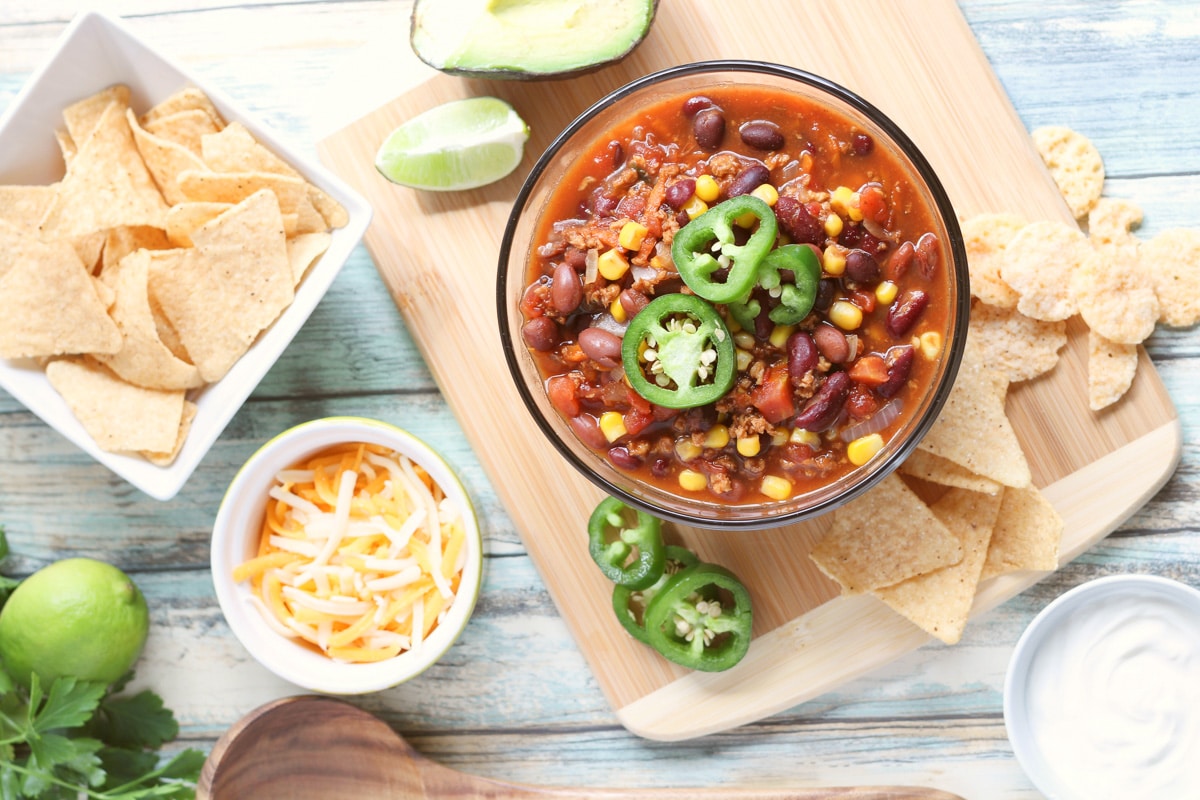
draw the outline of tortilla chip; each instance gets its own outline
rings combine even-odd
[[[147,225],[163,228],[167,205],[141,158],[123,111],[117,104],[109,104],[92,135],[78,152],[64,178],[58,185],[55,198],[41,226],[43,238],[68,238],[122,225]]]
[[[169,452],[175,447],[183,411],[184,395],[182,391],[166,392],[138,387],[119,379],[104,367],[86,358],[54,360],[47,364],[46,375],[53,388],[62,396],[73,413],[101,449],[110,452],[148,451]]]
[[[1079,265],[1096,256],[1087,239],[1077,227],[1056,221],[1037,221],[1029,224],[1016,233],[1005,248],[1005,257],[1001,266],[1001,278],[1019,294],[1017,307],[1023,314],[1037,319],[1050,321],[1065,320],[1078,311],[1070,290],[1071,275]]]
[[[967,347],[954,384],[939,417],[919,444],[917,448],[950,460],[975,474],[983,476],[1007,486],[1024,487],[1031,484],[1032,477],[1029,465],[1005,411],[1005,402],[1009,381],[999,372],[986,367],[977,350]]]
[[[185,442],[198,409],[197,405],[185,399],[183,412],[175,445],[170,452],[139,451],[141,455],[156,466],[168,467],[175,461]]]
[[[62,114],[67,130],[68,135],[76,148],[82,147],[93,132],[109,105],[115,103],[123,110],[130,105],[130,91],[127,86],[118,84],[109,87],[95,94],[76,102],[63,110]]]
[[[125,112],[138,149],[145,164],[164,198],[170,206],[187,200],[178,184],[178,175],[186,170],[202,170],[207,169],[199,157],[182,145],[156,136],[147,132],[138,125],[136,117],[130,109]]]
[[[199,157],[202,152],[202,136],[217,133],[221,128],[219,123],[205,109],[185,109],[149,120],[143,126],[146,131],[154,135],[183,146]]]
[[[229,173],[195,170],[188,170],[178,175],[179,185],[187,200],[209,202],[238,203],[260,190],[269,189],[276,195],[281,213],[297,213],[299,205],[308,203],[305,182],[300,178],[265,172]]]
[[[1160,313],[1159,302],[1154,288],[1138,266],[1136,250],[1112,249],[1106,250],[1078,266],[1072,274],[1070,288],[1080,314],[1093,332],[1111,341],[1126,344],[1139,344],[1153,333]]]
[[[973,604],[983,567],[989,551],[989,543],[1002,501],[1001,494],[991,495],[952,488],[931,507],[932,512],[961,543],[963,557],[958,563],[873,591],[883,602],[924,630],[947,644],[956,644],[960,639]]]
[[[126,255],[140,249],[156,250],[169,249],[171,245],[164,231],[158,228],[143,226],[121,226],[107,230],[100,274],[102,278],[109,274]]]
[[[65,166],[69,168],[70,164],[77,152],[77,145],[66,130],[62,129],[57,129],[55,134]]]
[[[1135,376],[1138,362],[1137,345],[1111,342],[1094,331],[1089,331],[1088,385],[1089,405],[1093,411],[1098,411],[1116,402],[1127,392]]]
[[[308,269],[328,248],[332,240],[331,236],[327,231],[301,234],[287,240],[287,252],[292,271],[294,285],[298,286]]]
[[[988,548],[987,556],[980,579],[985,580],[998,575],[1021,570],[1052,571],[1058,568],[1058,553],[1064,526],[1062,518],[1040,491],[1032,487],[1024,489],[1006,489]]]
[[[917,449],[910,454],[899,468],[901,474],[943,486],[955,487],[975,492],[992,495],[998,494],[1003,488],[1001,484],[988,478],[977,475],[949,460],[925,451]]]
[[[933,514],[921,499],[896,475],[890,475],[862,496],[832,512],[833,525],[809,556],[825,574],[841,585],[844,594],[857,594],[892,585],[917,575],[959,562],[963,553],[961,543]]]
[[[274,194],[264,189],[193,232],[194,249],[166,251],[157,254],[150,268],[150,288],[205,381],[218,381],[255,340],[260,331],[272,323],[293,299],[292,275],[279,207]]]
[[[1032,137],[1036,148],[1076,220],[1085,217],[1102,195],[1105,176],[1103,162],[1097,149],[1086,137],[1064,126],[1048,126],[1033,131]]]
[[[10,226],[0,236],[0,298],[4,298],[6,309],[0,316],[0,357],[8,358],[49,356],[88,352],[115,353],[120,347],[120,331],[108,315],[106,303],[98,294],[95,282],[69,242],[43,242]]]
[[[116,297],[111,314],[121,331],[123,341],[120,351],[110,355],[98,355],[96,359],[110,368],[120,378],[143,387],[162,390],[191,389],[203,384],[196,366],[175,356],[160,340],[148,296],[148,276],[153,250],[138,250],[128,255],[117,265],[113,279],[113,287]]]
[[[187,87],[176,92],[157,104],[144,114],[140,120],[142,126],[147,126],[160,119],[182,111],[193,110],[201,110],[208,114],[218,128],[223,127],[224,121],[220,113],[207,96],[199,89],[192,87]]]
[[[1050,322],[1032,319],[1012,309],[1000,309],[981,303],[974,303],[971,310],[968,334],[970,346],[978,352],[983,362],[1002,373],[1011,382],[1030,380],[1048,372],[1055,367],[1059,359],[1059,351],[1067,344],[1066,324],[1063,320]]]
[[[1163,231],[1142,245],[1141,256],[1143,268],[1153,285],[1160,304],[1160,322],[1172,327],[1189,327],[1200,321],[1200,230],[1175,228]]]
[[[963,220],[961,227],[967,256],[971,294],[985,303],[998,308],[1014,308],[1019,300],[1018,295],[1002,278],[1000,272],[1008,242],[1027,224],[1023,218],[1015,214],[1003,213],[979,214]]]
[[[1087,215],[1088,235],[1094,247],[1101,250],[1110,249],[1124,250],[1131,249],[1136,250],[1139,243],[1138,237],[1131,231],[1143,222],[1143,211],[1138,205],[1128,200],[1115,198],[1101,197]]]
[[[44,186],[0,185],[0,219],[33,233],[37,232],[40,223],[53,201],[56,190],[56,186]]]

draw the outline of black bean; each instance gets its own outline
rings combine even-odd
[[[816,348],[825,359],[834,364],[841,364],[850,359],[850,346],[846,336],[842,331],[835,327],[826,323],[821,323],[813,330],[813,338]]]
[[[550,294],[551,301],[554,307],[560,314],[565,315],[572,313],[578,308],[583,298],[583,289],[580,277],[576,270],[565,261],[556,266],[554,271]]]
[[[878,262],[872,255],[862,250],[856,249],[851,251],[846,255],[845,274],[850,280],[863,284],[871,284],[879,280],[881,272]]]
[[[716,106],[714,102],[708,97],[701,95],[697,95],[689,98],[684,103],[682,109],[684,115],[690,118],[695,116],[699,111]]]
[[[531,319],[522,326],[522,335],[527,345],[535,350],[542,352],[547,352],[553,349],[559,342],[559,333],[557,324],[550,318],[543,316],[539,316]]]
[[[693,132],[698,146],[707,151],[714,151],[719,147],[724,137],[726,124],[724,114],[719,108],[709,107],[698,112],[693,119]]]
[[[695,180],[691,178],[684,178],[671,184],[665,191],[664,196],[664,200],[668,206],[677,211],[682,208],[693,195],[695,191]]]
[[[798,387],[802,385],[808,372],[817,366],[819,358],[818,350],[812,336],[803,331],[796,331],[787,339],[788,368],[790,379],[793,385]]]
[[[814,310],[821,312],[827,311],[832,303],[837,291],[838,279],[827,278],[823,278],[818,285],[817,295],[814,304]]]
[[[849,394],[851,381],[845,372],[835,372],[828,376],[795,419],[795,427],[814,432],[824,431],[834,423],[840,415]]]
[[[770,182],[770,172],[765,165],[758,163],[752,163],[739,172],[727,188],[726,193],[728,197],[733,197],[748,194],[761,185]]]
[[[605,368],[610,369],[620,364],[622,342],[621,338],[609,331],[601,328],[589,327],[580,331],[577,337],[577,341],[584,354]]]
[[[906,336],[928,305],[929,296],[921,290],[910,290],[895,300],[887,312],[886,328],[889,334],[895,337],[901,337]]]
[[[785,143],[785,138],[778,126],[773,122],[762,120],[756,120],[744,123],[739,128],[739,134],[742,140],[747,146],[764,151],[773,151],[781,149]]]

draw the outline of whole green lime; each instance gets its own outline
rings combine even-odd
[[[122,677],[140,656],[148,634],[149,618],[145,597],[129,577],[115,566],[88,558],[62,559],[34,573],[19,584],[0,612],[0,656],[8,673],[17,681],[27,685],[35,671],[44,687],[59,676],[72,676],[80,680],[111,683]]]

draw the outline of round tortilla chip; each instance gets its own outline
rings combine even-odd
[[[1140,240],[1131,232],[1143,222],[1143,212],[1140,206],[1126,199],[1101,197],[1087,215],[1088,237],[1097,249],[1136,249]]]
[[[1090,409],[1098,411],[1114,403],[1122,397],[1131,385],[1136,372],[1138,357],[1137,345],[1116,343],[1106,340],[1094,331],[1089,331],[1088,385]]]
[[[1134,345],[1143,341],[1153,333],[1159,316],[1159,303],[1155,290],[1138,267],[1136,251],[1122,250],[1105,250],[1082,264],[1072,273],[1070,287],[1081,316],[1093,332],[1113,342]]]
[[[1171,327],[1188,327],[1200,321],[1200,230],[1176,228],[1163,231],[1142,246],[1141,263],[1154,288],[1160,304],[1160,321]]]
[[[1005,248],[1018,231],[1028,222],[1014,213],[987,213],[964,219],[961,226],[967,257],[970,280],[971,294],[989,305],[1001,308],[1016,308],[1019,296],[1002,278],[1000,272],[1005,254]]]
[[[1097,149],[1086,137],[1064,126],[1049,126],[1036,129],[1032,135],[1035,146],[1075,218],[1079,219],[1087,215],[1102,195],[1105,174],[1102,159]]]
[[[1025,226],[1014,236],[1005,249],[1005,257],[1001,266],[1001,278],[1020,294],[1017,307],[1023,314],[1037,319],[1051,321],[1064,320],[1074,315],[1078,309],[1070,290],[1071,275],[1080,264],[1096,256],[1086,237],[1076,226],[1057,221],[1037,221]]]

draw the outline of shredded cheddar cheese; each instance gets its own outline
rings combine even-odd
[[[252,600],[270,627],[281,635],[298,640],[340,662],[377,662],[420,647],[454,602],[466,557],[464,521],[429,474],[406,457],[381,446],[359,443],[334,447],[295,467],[279,471],[269,494],[257,555],[234,568],[234,581],[252,583]]]

